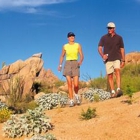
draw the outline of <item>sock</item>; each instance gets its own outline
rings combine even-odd
[[[117,88],[117,91],[121,89],[119,88]]]
[[[74,102],[73,99],[70,99],[70,102]]]
[[[75,94],[76,99],[80,98],[79,97],[79,95],[77,94]]]

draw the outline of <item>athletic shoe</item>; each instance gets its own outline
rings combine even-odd
[[[81,101],[79,95],[78,96],[74,98],[76,98],[76,104],[79,105],[81,104]]]
[[[116,94],[116,97],[119,97],[123,95],[123,92],[120,90],[118,90]]]
[[[74,106],[74,101],[72,100],[70,100],[70,102],[69,106],[72,107]]]

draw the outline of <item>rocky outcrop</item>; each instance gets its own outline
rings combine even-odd
[[[33,83],[36,78],[39,74],[43,67],[44,62],[43,62],[42,58],[42,54],[40,53],[39,53],[31,56],[31,57],[24,61],[20,60],[16,61],[17,62],[10,64],[12,65],[4,66],[0,71],[0,79],[1,85],[5,92],[6,94],[9,89],[10,91],[10,87],[11,83],[16,82],[19,78],[22,83],[22,87],[21,88],[24,95],[30,93]],[[21,83],[20,84],[21,87]]]
[[[129,64],[140,64],[140,52],[133,52],[126,54],[125,58],[126,64],[126,65]]]

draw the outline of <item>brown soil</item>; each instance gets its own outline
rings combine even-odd
[[[84,100],[80,106],[60,108],[55,109],[46,111],[46,115],[50,117],[51,118],[51,122],[54,126],[53,130],[49,131],[49,133],[54,134],[57,139],[58,140],[140,140],[140,116],[139,118],[140,112],[140,92],[139,92],[135,94],[133,103],[130,105],[126,102],[129,98],[127,96],[123,96],[119,98],[110,99],[105,101],[99,102],[90,103]],[[94,108],[96,108],[96,111],[97,117],[89,120],[81,120],[79,119],[81,115],[82,109],[86,111],[89,107]],[[2,130],[0,136],[0,140],[12,140],[14,139],[3,138],[2,134]],[[20,138],[15,138],[14,140],[24,140],[25,136]],[[1,131],[3,124],[0,124],[0,129]]]

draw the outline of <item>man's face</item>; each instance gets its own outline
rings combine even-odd
[[[111,34],[115,32],[115,28],[111,27],[106,28],[108,29],[108,33]]]

